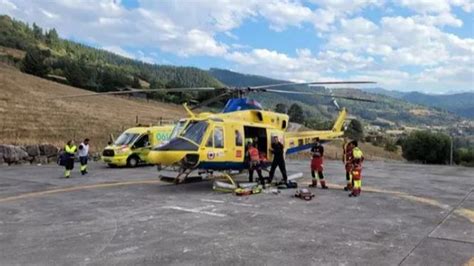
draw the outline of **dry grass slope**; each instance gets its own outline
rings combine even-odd
[[[52,97],[72,95],[86,92],[86,91],[25,74],[4,64],[0,64],[0,143],[22,144],[39,143],[50,143],[62,146],[67,139],[74,138],[78,141],[86,137],[91,138],[101,148],[107,141],[110,133],[118,134],[121,130],[135,125],[136,117],[138,115],[140,123],[156,123],[161,116],[165,119],[177,119],[186,115],[182,107],[178,105],[167,104],[135,99],[129,99],[125,97],[104,96],[62,99],[51,99]]]

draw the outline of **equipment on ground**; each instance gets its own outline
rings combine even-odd
[[[306,188],[302,188],[297,190],[294,196],[298,198],[300,198],[307,201],[311,200],[311,199],[316,196],[308,189]]]

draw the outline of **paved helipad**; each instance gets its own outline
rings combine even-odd
[[[242,265],[308,265],[466,265],[474,262],[474,169],[443,166],[425,166],[393,163],[367,162],[365,166],[362,197],[349,199],[341,187],[345,183],[342,163],[333,161],[325,163],[331,190],[314,190],[316,198],[309,202],[293,198],[294,190],[287,190],[278,195],[264,194],[242,197],[212,191],[212,181],[175,186],[158,181],[156,169],[152,167],[142,167],[135,169],[110,169],[100,164],[92,164],[89,176],[82,177],[77,174],[71,179],[60,179],[63,170],[53,165],[0,167],[0,265],[164,265]],[[308,162],[289,161],[288,166],[290,172],[302,171],[308,176]],[[306,185],[310,179],[302,179],[299,185]]]

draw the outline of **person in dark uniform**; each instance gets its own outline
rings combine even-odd
[[[318,173],[318,177],[321,184],[321,188],[324,189],[328,189],[328,188],[325,183],[323,172],[323,164],[324,148],[321,144],[319,138],[316,138],[314,144],[311,149],[312,158],[311,165],[312,185],[311,183],[310,187],[317,187],[317,183],[316,172]]]
[[[71,140],[69,140],[65,146],[64,149],[64,160],[65,172],[64,177],[66,178],[70,178],[71,172],[72,169],[73,171],[74,165],[75,153],[77,152],[77,148],[73,141]]]
[[[284,182],[287,183],[287,176],[285,163],[284,154],[284,146],[279,140],[277,136],[276,136],[272,138],[272,142],[270,151],[273,153],[273,159],[269,175],[269,182],[271,183],[273,179],[276,168],[278,166],[282,175],[283,179]]]

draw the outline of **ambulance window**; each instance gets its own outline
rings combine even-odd
[[[135,142],[134,146],[135,148],[139,148],[144,147],[149,145],[149,141],[147,140],[149,140],[148,135],[144,135],[142,136]]]
[[[241,132],[239,130],[235,130],[235,145],[238,146],[242,146],[243,142],[243,138]]]
[[[217,148],[223,148],[224,146],[223,131],[222,127],[216,127],[214,130],[214,147]]]
[[[206,143],[206,147],[208,147],[212,148],[213,146],[213,134],[211,131],[211,134],[210,134]]]

